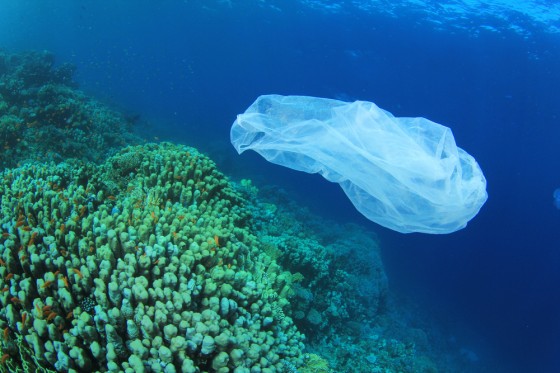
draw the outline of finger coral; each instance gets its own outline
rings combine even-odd
[[[163,143],[125,148],[99,166],[78,160],[58,165],[28,164],[0,173],[0,227],[5,234],[0,239],[0,288],[7,288],[0,295],[0,326],[8,331],[2,348],[10,357],[8,364],[20,364],[22,358],[8,347],[20,338],[33,357],[30,364],[58,371],[247,372],[282,372],[289,366],[302,366],[303,337],[283,310],[289,303],[276,282],[263,274],[263,267],[271,260],[259,248],[259,243],[248,226],[249,213],[242,198],[208,158],[192,148]]]

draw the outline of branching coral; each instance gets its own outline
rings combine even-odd
[[[3,172],[0,176],[2,238],[0,242],[0,288],[6,289],[0,295],[0,319],[11,335],[22,335],[39,363],[57,370],[131,371],[136,370],[197,372],[201,371],[282,372],[284,363],[301,364],[303,337],[283,310],[289,303],[283,296],[282,272],[259,248],[260,244],[249,229],[248,212],[243,206],[243,201],[209,159],[192,148],[161,144],[126,148],[99,167],[81,162],[56,166],[28,165]]]

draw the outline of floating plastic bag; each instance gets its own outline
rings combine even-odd
[[[256,151],[270,162],[310,173],[319,173],[328,180],[339,183],[356,208],[369,219],[381,225],[399,232],[450,233],[463,228],[478,212],[487,198],[485,178],[475,159],[456,145],[451,129],[423,118],[397,118],[370,102],[358,101],[351,103],[328,99],[300,96],[265,95],[260,97],[242,114],[238,115],[231,129],[231,142],[239,153],[249,149]]]

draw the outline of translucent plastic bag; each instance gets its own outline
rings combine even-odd
[[[468,221],[474,217],[487,199],[485,178],[475,159],[456,145],[451,129],[423,118],[397,118],[370,102],[358,101],[351,103],[328,99],[300,96],[265,95],[260,97],[232,124],[230,141],[239,153],[249,149],[256,151],[270,162],[310,173],[319,173],[328,180],[339,183],[356,208],[369,219],[381,225],[399,232],[450,233],[465,227]]]

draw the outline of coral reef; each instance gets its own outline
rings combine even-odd
[[[433,372],[426,368],[430,360],[424,356],[417,353],[414,343],[405,343],[399,340],[391,338],[385,338],[377,334],[372,334],[368,336],[362,334],[346,333],[338,335],[331,335],[323,341],[314,345],[312,349],[326,357],[331,366],[337,367],[336,371],[347,372],[369,372],[373,373],[396,372],[426,373]]]
[[[26,364],[58,371],[163,372],[280,372],[303,364],[303,337],[290,318],[285,277],[290,277],[261,248],[248,223],[250,218],[242,198],[208,158],[191,148],[167,144],[126,147],[100,166],[88,162],[72,161],[57,165],[32,163],[0,173],[1,212],[0,267],[0,326],[4,331],[1,350],[6,359],[16,366],[25,362],[16,345],[22,338],[35,357]]]
[[[23,163],[36,160],[48,160],[58,162],[71,158],[100,162],[120,148],[126,145],[141,143],[141,139],[133,134],[134,119],[126,117],[78,91],[72,78],[75,68],[69,64],[55,65],[54,57],[51,53],[44,51],[13,54],[0,51],[0,144],[2,148],[0,155],[0,168],[14,167]]]
[[[388,289],[387,279],[380,256],[380,250],[375,238],[365,232],[361,227],[351,224],[342,226],[320,219],[296,204],[286,195],[274,190],[269,193],[265,188],[259,196],[255,187],[246,180],[239,184],[239,189],[252,203],[251,209],[255,231],[263,245],[263,250],[283,268],[287,268],[296,274],[285,281],[290,282],[290,295],[294,297],[292,309],[294,319],[299,327],[311,341],[322,338],[326,332],[344,332],[356,324],[369,324],[382,314]]]
[[[236,187],[250,203],[253,229],[262,243],[262,248],[280,267],[289,269],[293,274],[290,278],[290,310],[296,326],[304,332],[308,341],[304,363],[297,372],[435,372],[434,363],[424,354],[418,352],[416,341],[425,349],[427,341],[412,337],[413,330],[404,326],[397,332],[394,325],[402,323],[394,309],[389,308],[392,303],[376,237],[361,227],[354,224],[340,225],[316,216],[295,203],[287,192],[265,187],[259,190],[248,180],[241,180]]]
[[[0,168],[0,305],[0,372],[232,372],[236,373],[281,372],[418,372],[459,371],[454,355],[440,352],[444,333],[435,334],[434,324],[419,325],[417,311],[390,296],[376,236],[355,224],[338,225],[314,215],[293,201],[293,196],[270,187],[259,190],[247,179],[234,184],[218,172],[213,162],[193,148],[169,144],[146,144],[133,134],[133,121],[77,91],[71,64],[56,66],[49,52],[11,54],[0,52]],[[431,357],[438,356],[437,366]]]

